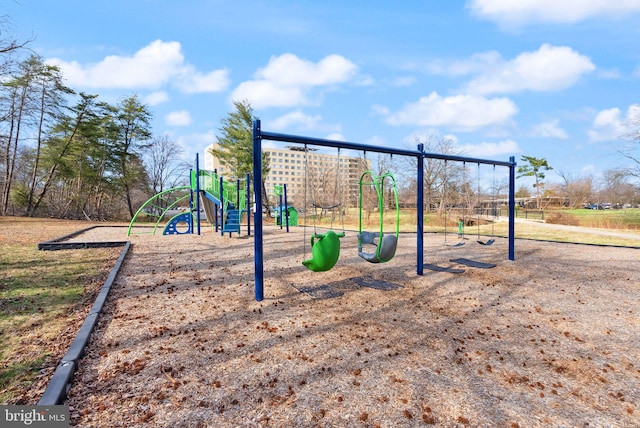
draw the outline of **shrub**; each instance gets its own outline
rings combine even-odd
[[[546,223],[557,224],[577,226],[580,224],[578,218],[568,213],[557,212],[548,216],[545,221]]]

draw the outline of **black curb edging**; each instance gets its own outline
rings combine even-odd
[[[54,250],[87,248],[124,247],[104,283],[76,336],[65,355],[60,362],[37,405],[58,405],[63,403],[67,396],[74,375],[85,352],[85,348],[96,325],[101,311],[104,306],[110,290],[129,250],[131,245],[130,241],[92,242],[83,242],[71,243],[62,241],[78,235],[99,226],[93,226],[58,238],[38,244],[38,250]]]
[[[70,239],[83,233],[98,227],[98,226],[94,225],[94,226],[87,227],[60,237],[49,240],[38,244],[38,250],[49,250],[56,249],[54,244],[60,244],[60,241],[64,241]],[[62,249],[64,248],[59,248]]]
[[[64,242],[92,229],[102,227],[119,227],[117,226],[108,226],[94,225],[48,241],[42,242],[37,245],[38,250],[45,250],[52,251],[56,250],[73,249],[102,248],[107,248],[124,246],[128,241],[115,241],[93,242]]]

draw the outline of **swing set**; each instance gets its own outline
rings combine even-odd
[[[363,259],[371,263],[382,263],[390,261],[394,256],[396,251],[399,233],[399,223],[400,217],[397,186],[393,175],[389,172],[377,176],[371,171],[367,170],[361,176],[359,182],[359,196],[358,200],[359,210],[358,255]],[[305,250],[305,257],[302,264],[310,270],[316,272],[325,272],[334,267],[340,257],[340,239],[345,237],[344,220],[344,211],[342,201],[336,201],[336,197],[341,199],[342,193],[339,185],[340,181],[340,148],[338,152],[335,186],[333,193],[334,199],[329,207],[318,204],[315,194],[315,186],[308,186],[307,159],[305,154],[305,208],[307,204],[306,188],[311,188],[312,197],[313,201],[311,205],[314,209],[313,222],[313,233],[310,239],[311,249],[311,257],[307,259]],[[374,188],[379,216],[379,231],[363,231],[364,186]],[[333,231],[333,221],[334,217],[332,214],[330,229],[324,233],[317,233],[316,219],[318,207],[323,211],[339,208],[342,225],[342,232]],[[391,183],[391,189],[395,211],[395,233],[384,233],[385,199],[386,192],[385,185],[386,181]],[[364,245],[374,246],[373,252],[367,252],[364,249]],[[308,153],[306,145],[304,153]],[[306,229],[304,241],[306,240]]]
[[[404,156],[416,159],[416,183],[424,183],[424,158],[496,165],[509,167],[509,209],[508,260],[515,260],[515,157],[510,157],[508,162],[424,152],[424,144],[417,144],[417,150],[399,149],[300,136],[266,132],[262,131],[260,121],[256,119],[253,124],[253,172],[254,188],[260,188],[262,184],[262,140],[286,143],[302,144]],[[369,172],[365,172],[360,178],[360,186],[371,186],[376,192],[380,217],[379,231],[365,231],[360,223],[359,230],[359,253],[362,258],[372,263],[382,263],[390,260],[394,257],[397,246],[399,230],[399,206],[395,180],[391,174],[383,174],[377,177]],[[318,271],[328,270],[336,264],[340,254],[340,240],[345,233],[330,230],[322,234],[314,233],[311,239],[312,256],[305,265]],[[261,210],[257,209],[254,214],[254,262],[255,284],[254,289],[256,301],[264,300],[264,267],[263,226]],[[416,190],[416,274],[422,276],[424,269],[424,186],[418,185]],[[390,183],[396,210],[396,226],[395,233],[385,233],[383,223],[384,217],[385,183]],[[257,207],[262,206],[262,192],[255,192],[255,202]],[[375,251],[364,252],[365,245],[375,245]],[[361,203],[359,214],[362,220]]]

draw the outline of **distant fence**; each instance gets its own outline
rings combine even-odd
[[[489,220],[499,217],[508,217],[508,208],[497,208],[476,207],[468,209],[454,208],[447,210],[447,218],[457,218],[461,219],[468,218],[470,219],[475,218],[483,218]],[[515,212],[515,217],[518,218],[545,221],[545,214],[543,210],[524,209],[522,208],[516,207]]]
[[[516,207],[515,213],[515,217],[518,218],[528,219],[535,220],[540,220],[545,221],[545,214],[543,210],[524,209]],[[508,216],[508,209],[500,209],[500,216]]]

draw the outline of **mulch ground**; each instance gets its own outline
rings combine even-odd
[[[426,235],[425,262],[465,270],[458,274],[426,270],[423,276],[416,275],[416,239],[410,234],[402,235],[396,257],[388,263],[373,265],[357,257],[355,233],[346,233],[339,262],[329,273],[312,273],[300,264],[310,253],[301,229],[288,234],[276,228],[265,228],[265,300],[255,302],[253,238],[222,237],[209,231],[200,236],[131,236],[133,246],[114,287],[68,396],[73,426],[235,427],[240,426],[308,427],[494,426],[515,427],[579,426],[640,426],[640,331],[639,310],[640,250],[517,240],[515,261],[507,261],[507,240],[499,239],[490,247],[478,245],[472,237],[461,248],[444,247],[442,236]],[[122,240],[123,228],[101,228],[88,232],[81,240]],[[490,269],[465,267],[449,260],[462,257],[497,265]]]

